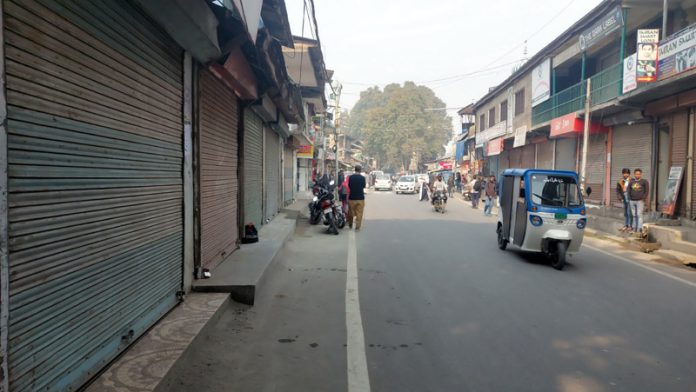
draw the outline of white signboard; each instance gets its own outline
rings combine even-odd
[[[526,145],[526,140],[527,126],[521,126],[515,130],[515,133],[513,147],[514,148]]]
[[[502,121],[489,128],[477,133],[476,138],[476,145],[482,144],[495,138],[505,135],[506,131],[506,121]]]
[[[637,54],[635,53],[624,59],[623,80],[623,95],[637,88],[636,70]]]
[[[549,99],[551,95],[551,82],[550,78],[551,74],[551,62],[550,58],[548,58],[537,66],[532,73],[532,106],[535,106]]]

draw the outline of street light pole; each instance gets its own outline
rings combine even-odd
[[[581,171],[580,179],[581,181],[581,190],[586,196],[586,172],[587,160],[589,137],[589,131],[591,116],[590,108],[591,104],[591,78],[588,78],[586,82],[585,114],[583,136],[583,146],[582,150]]]

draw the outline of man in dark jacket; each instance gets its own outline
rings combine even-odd
[[[629,190],[629,185],[631,180],[630,175],[630,169],[624,168],[622,171],[622,178],[617,181],[616,188],[616,193],[619,200],[623,202],[624,212],[624,226],[620,231],[627,231],[631,230],[632,226],[632,212],[630,207]]]
[[[349,177],[348,182],[349,193],[348,200],[349,207],[348,220],[349,229],[353,227],[353,221],[355,217],[356,230],[361,230],[365,200],[364,191],[366,187],[366,178],[361,174],[362,168],[360,165],[355,165],[355,173]]]
[[[484,215],[487,216],[492,216],[492,210],[493,206],[497,199],[497,185],[495,176],[491,175],[486,183],[485,190],[485,194],[486,198],[485,202]]]
[[[629,188],[628,192],[630,207],[633,217],[633,223],[632,231],[637,232],[641,231],[643,224],[643,213],[645,208],[645,204],[648,198],[649,192],[649,185],[648,181],[642,178],[642,170],[638,168],[634,170],[634,178],[629,183]]]

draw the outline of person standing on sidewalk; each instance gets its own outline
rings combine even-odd
[[[448,194],[450,198],[453,197],[453,193],[455,188],[454,174],[453,174],[448,177],[447,184],[448,190]]]
[[[481,192],[484,188],[483,189],[484,183],[482,176],[476,176],[472,183],[472,189],[471,194],[472,206],[474,209],[478,209],[479,202],[481,194]]]
[[[629,183],[631,182],[630,173],[630,169],[626,168],[622,168],[622,178],[617,182],[616,187],[616,192],[618,199],[623,202],[624,212],[624,227],[619,231],[627,231],[631,230],[633,221],[632,217],[633,215],[630,207],[629,190]]]
[[[486,199],[484,211],[484,216],[492,216],[492,209],[496,201],[497,197],[497,185],[496,181],[495,176],[491,175],[486,185],[485,192]]]
[[[355,165],[355,173],[349,177],[348,184],[349,191],[348,202],[349,206],[348,223],[349,228],[353,228],[354,218],[356,219],[355,226],[356,230],[361,230],[365,200],[364,190],[366,186],[366,178],[361,174],[362,168],[360,165]]]
[[[641,231],[643,224],[643,214],[649,193],[649,185],[648,181],[642,178],[642,171],[639,167],[634,170],[634,177],[631,181],[630,179],[628,192],[630,207],[633,216],[632,231],[637,232]]]

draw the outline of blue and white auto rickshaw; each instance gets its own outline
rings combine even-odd
[[[550,258],[554,269],[562,270],[566,261],[566,256],[578,252],[583,241],[584,231],[587,223],[586,212],[577,174],[571,171],[524,169],[506,169],[499,178],[500,204],[497,227],[498,247],[504,251],[509,243],[524,251],[542,252]],[[591,188],[587,188],[586,193],[591,194]]]

